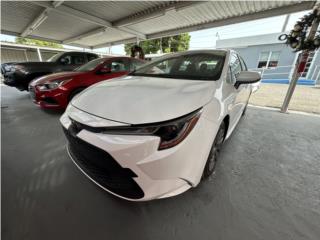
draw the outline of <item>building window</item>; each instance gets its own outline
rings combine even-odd
[[[268,67],[277,67],[280,55],[280,51],[274,51],[273,53],[272,51],[269,58]]]
[[[277,67],[280,55],[280,51],[268,51],[266,52],[261,52],[259,58],[258,64],[258,68],[270,68]]]

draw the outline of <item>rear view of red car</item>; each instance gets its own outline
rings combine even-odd
[[[145,62],[138,59],[126,57],[108,57],[106,58],[101,58],[93,60],[71,72],[63,72],[47,75],[36,79],[29,84],[29,92],[34,102],[43,108],[60,109],[64,109],[73,97],[84,89],[91,85],[101,81],[106,80],[125,75],[134,70]]]

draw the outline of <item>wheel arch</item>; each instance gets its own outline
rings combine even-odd
[[[73,95],[74,97],[76,93],[79,93],[88,87],[82,86],[78,87],[77,87],[71,90],[68,95],[68,102],[72,99]]]
[[[222,121],[223,122],[225,123],[226,127],[226,129],[224,135],[224,140],[226,137],[228,132],[230,120],[230,116],[227,114]]]

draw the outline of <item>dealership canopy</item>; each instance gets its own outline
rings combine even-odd
[[[275,16],[311,9],[317,1],[216,1],[212,2],[196,1],[121,1],[115,2],[107,1],[1,1],[1,33],[44,40],[93,49],[142,40],[151,39],[204,29]]]

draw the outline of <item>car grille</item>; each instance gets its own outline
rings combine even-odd
[[[83,171],[95,181],[103,187],[118,195],[128,198],[135,199],[141,199],[145,194],[133,178],[138,176],[131,170],[127,168],[123,168],[114,160],[112,156],[103,150],[88,143],[77,137],[76,134],[80,131],[79,126],[76,122],[73,122],[67,131],[64,127],[63,129],[65,134],[69,141],[69,151],[73,159]]]

